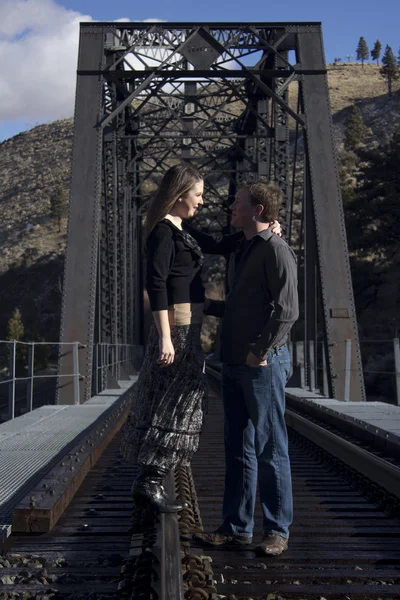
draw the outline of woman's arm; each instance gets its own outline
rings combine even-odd
[[[209,316],[213,316],[221,319],[224,315],[225,309],[225,300],[217,300],[206,298],[204,305],[204,309],[203,311],[205,315]]]
[[[200,231],[190,225],[184,223],[184,228],[198,243],[202,251],[208,254],[229,254],[235,251],[243,237],[243,233],[239,232],[232,234],[223,235],[217,234],[208,234]]]
[[[235,252],[244,235],[241,231],[231,234],[221,235],[223,234],[208,234],[198,230],[192,226],[186,223],[182,223],[184,228],[198,243],[203,252],[209,254],[229,254]],[[281,227],[278,221],[275,221],[270,230],[281,237]]]
[[[168,316],[168,306],[167,283],[168,276],[174,259],[175,252],[171,229],[167,226],[157,225],[155,229],[150,236],[147,245],[147,262],[146,285],[149,298],[150,306],[159,336],[159,345],[160,353],[156,363],[162,366],[169,366],[174,360],[174,350],[171,338],[170,326]]]
[[[159,336],[159,348],[160,352],[159,357],[156,362],[161,366],[168,366],[173,363],[175,353],[171,338],[170,325],[168,315],[168,310],[162,310],[158,311],[153,311],[152,313]]]

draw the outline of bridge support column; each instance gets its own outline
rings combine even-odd
[[[301,87],[306,121],[305,136],[308,159],[308,167],[314,211],[316,240],[317,244],[327,348],[329,391],[332,397],[343,400],[345,393],[345,343],[348,338],[352,343],[351,368],[351,401],[360,401],[365,399],[363,376],[353,293],[341,195],[333,139],[327,80],[326,74],[309,74],[302,75]],[[320,27],[314,27],[311,32],[307,26],[297,26],[298,42],[298,59],[303,70],[309,71],[316,70],[323,71],[325,67],[322,43],[322,35]]]
[[[94,75],[88,71],[98,71],[103,67],[104,47],[104,28],[82,25],[81,29],[78,66],[71,187],[69,207],[68,234],[63,287],[63,298],[60,339],[62,343],[79,342],[85,346],[79,350],[79,364],[81,377],[79,394],[81,403],[89,399],[91,395],[97,265],[99,230],[99,210],[101,183],[102,129],[95,127],[102,114],[103,84],[101,75]],[[63,345],[60,352],[57,404],[74,404],[74,377],[65,377],[73,374],[73,345]]]

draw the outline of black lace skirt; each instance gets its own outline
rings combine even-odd
[[[150,332],[143,363],[135,389],[129,416],[123,430],[121,451],[125,459],[139,465],[156,465],[169,470],[179,465],[188,465],[198,446],[206,399],[206,378],[204,372],[204,359],[200,344],[200,333],[201,325],[184,325],[171,327],[171,337],[175,352],[175,359],[173,364],[165,368],[160,368],[156,363],[159,353],[159,341],[157,329],[153,324]]]

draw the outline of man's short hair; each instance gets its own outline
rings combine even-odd
[[[261,181],[256,182],[243,182],[241,186],[248,190],[250,198],[250,202],[255,206],[260,204],[264,207],[262,212],[260,215],[260,220],[267,223],[272,222],[278,219],[279,210],[281,206],[283,198],[283,194],[275,184],[271,182]]]

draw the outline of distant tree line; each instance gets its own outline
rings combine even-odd
[[[400,48],[397,59],[396,58],[391,47],[386,45],[385,51],[382,57],[381,62],[380,75],[386,80],[388,88],[389,95],[392,95],[393,89],[393,83],[400,78]],[[361,35],[356,51],[356,59],[361,62],[363,69],[364,67],[364,62],[370,58],[376,62],[379,67],[382,49],[382,44],[379,39],[375,43],[371,51],[370,51],[365,38]],[[337,56],[332,63],[336,66],[343,60]],[[351,55],[347,55],[348,60],[350,61]]]
[[[385,143],[366,138],[367,132],[360,109],[355,105],[348,113],[345,126],[344,147],[340,152],[339,171],[347,234],[356,306],[361,328],[365,327],[365,332],[374,330],[375,324],[384,327],[389,331],[392,322],[399,326],[399,317],[396,311],[398,282],[397,277],[400,267],[399,249],[400,245],[400,121],[393,123],[392,133]],[[379,371],[388,372],[393,371],[393,354],[383,349],[378,351],[375,346],[372,354],[369,345],[361,348],[365,363],[371,367],[371,373],[365,376],[368,393],[376,396],[395,397],[395,379],[372,373]],[[382,295],[390,294],[394,297],[387,300],[388,315],[376,314],[376,322],[371,322],[371,308],[382,303]]]
[[[394,125],[393,133],[387,143],[378,145],[364,144],[366,131],[361,112],[356,105],[349,111],[345,126],[344,149],[341,153],[339,171],[350,249],[357,252],[373,254],[380,257],[384,269],[395,258],[400,241],[400,206],[399,202],[400,192],[400,123]],[[365,277],[365,282],[373,278],[376,273],[377,261],[368,265],[364,262],[364,269],[371,267],[370,277]]]

